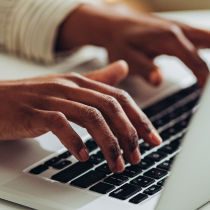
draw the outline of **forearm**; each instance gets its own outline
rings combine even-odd
[[[111,26],[113,21],[111,13],[107,16],[107,9],[102,9],[92,5],[88,4],[83,4],[72,13],[68,15],[68,16],[60,27],[59,30],[57,39],[56,50],[60,51],[71,50],[71,49],[85,45],[93,45],[97,46],[106,47],[106,43],[111,39]]]

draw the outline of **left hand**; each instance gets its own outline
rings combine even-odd
[[[125,91],[106,85],[110,84],[114,85],[124,79],[128,72],[128,65],[123,61],[119,61],[105,68],[83,76],[75,73],[47,75],[43,76],[20,80],[0,81],[0,140],[6,140],[28,138],[33,138],[44,134],[50,131],[59,138],[62,144],[80,161],[86,161],[89,157],[88,151],[82,140],[69,124],[68,120],[77,124],[87,129],[102,151],[111,171],[115,173],[121,173],[125,167],[123,157],[121,153],[121,147],[124,152],[124,156],[128,162],[134,165],[140,163],[140,151],[138,141],[139,139],[138,134],[147,142],[152,146],[156,146],[160,144],[162,140],[150,121]]]
[[[203,48],[210,48],[210,32],[205,30],[194,28],[179,22],[167,20],[151,14],[139,13],[133,10],[123,6],[119,7],[106,7],[100,8],[90,5],[84,4],[66,19],[60,29],[57,44],[59,49],[64,50],[68,50],[72,48],[84,45],[89,44],[105,47],[108,51],[109,57],[111,62],[122,59],[126,61],[129,65],[131,75],[132,74],[138,74],[151,84],[154,85],[159,85],[162,81],[162,75],[160,70],[154,63],[154,57],[164,54],[178,57],[186,66],[190,68],[197,78],[199,84],[203,87],[209,72],[207,65],[198,55],[198,49]]]

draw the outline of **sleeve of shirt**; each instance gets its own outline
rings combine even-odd
[[[0,0],[0,50],[13,54],[42,63],[49,64],[54,62],[56,56],[54,51],[54,47],[57,34],[59,26],[64,20],[70,12],[77,8],[80,4],[85,1],[79,0]]]

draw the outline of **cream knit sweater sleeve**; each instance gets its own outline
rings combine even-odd
[[[79,6],[83,1],[77,0],[0,0],[0,50],[42,63],[48,64],[53,62],[55,58],[54,47],[58,29],[60,25],[69,13]]]

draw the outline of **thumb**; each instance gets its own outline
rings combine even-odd
[[[115,85],[121,82],[127,75],[129,70],[128,69],[128,65],[125,61],[121,60],[116,62],[115,62],[106,67],[102,69],[91,72],[83,75],[84,76],[90,79],[100,82],[110,85],[114,86]]]

